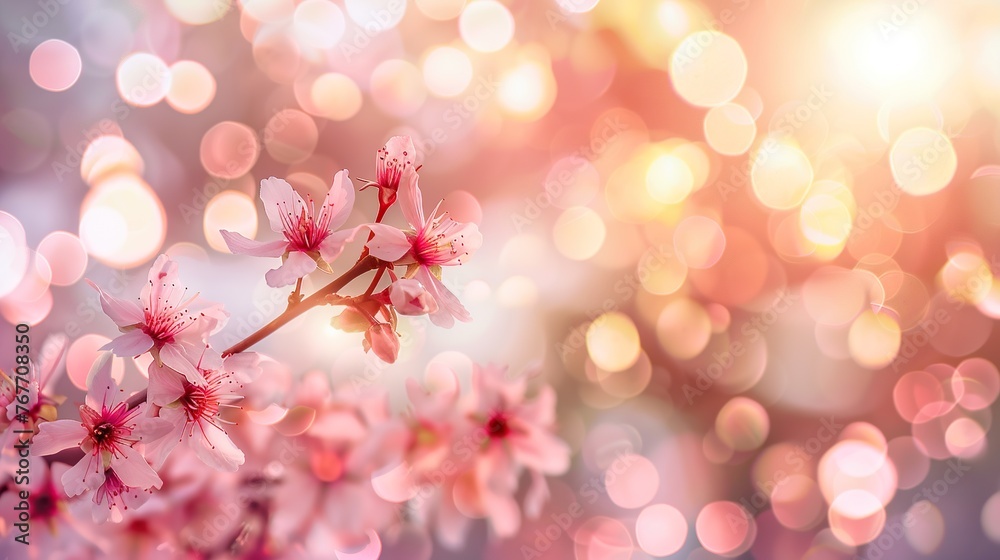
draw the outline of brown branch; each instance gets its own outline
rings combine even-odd
[[[339,277],[310,296],[290,306],[280,315],[263,327],[224,351],[222,355],[226,357],[246,350],[306,311],[310,309],[327,303],[327,296],[335,294],[352,281],[365,273],[378,267],[379,260],[369,255],[358,261],[354,266]],[[71,448],[45,458],[50,462],[58,461],[74,464],[84,456],[81,448]],[[130,397],[127,401],[129,408],[134,408],[145,402],[147,398],[147,389],[143,389]]]

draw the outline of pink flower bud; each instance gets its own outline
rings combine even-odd
[[[400,279],[392,284],[389,291],[390,300],[398,313],[413,316],[436,312],[438,308],[437,302],[418,280],[411,279]]]
[[[400,345],[398,338],[390,325],[386,323],[378,323],[373,325],[366,331],[365,335],[364,346],[366,351],[371,350],[382,360],[387,363],[394,363],[398,356]]]

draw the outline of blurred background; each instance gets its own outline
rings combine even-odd
[[[164,251],[178,260],[186,283],[233,314],[217,343],[228,347],[282,311],[288,293],[267,287],[262,275],[274,263],[229,255],[218,229],[271,239],[256,193],[261,178],[284,177],[301,193],[321,197],[339,169],[348,168],[357,186],[374,176],[375,151],[393,134],[415,138],[425,198],[484,231],[484,246],[467,265],[446,271],[445,281],[473,313],[474,322],[443,331],[417,319],[400,322],[403,346],[399,362],[386,367],[363,355],[359,336],[335,331],[325,310],[313,311],[255,347],[297,374],[318,369],[349,386],[383,385],[401,407],[403,380],[436,363],[450,365],[467,381],[473,363],[508,363],[515,372],[538,362],[558,393],[559,433],[575,451],[571,473],[553,482],[550,504],[513,540],[497,541],[480,522],[462,550],[450,551],[421,539],[419,546],[385,543],[385,558],[765,559],[1000,558],[1000,457],[989,436],[1000,387],[994,320],[1000,316],[1000,133],[1000,4],[992,0],[502,0],[27,0],[0,5],[6,44],[0,48],[0,317],[0,365],[12,362],[14,323],[29,323],[35,336],[66,335],[70,344],[62,390],[74,408],[97,349],[116,334],[84,277],[122,298],[139,291],[151,260]],[[360,193],[350,225],[371,221],[378,207],[373,192]],[[127,363],[120,370],[127,388],[141,388],[146,363]],[[320,271],[305,281],[306,294],[327,281]]]

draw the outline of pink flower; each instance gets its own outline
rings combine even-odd
[[[94,491],[90,506],[92,517],[95,523],[104,523],[110,520],[116,523],[122,522],[125,511],[138,509],[151,497],[151,491],[138,488],[124,483],[113,468],[106,470],[106,476],[103,484]],[[81,506],[86,504],[81,502]]]
[[[99,291],[102,308],[124,334],[105,345],[101,350],[110,350],[120,357],[134,357],[149,350],[158,364],[164,364],[181,373],[193,382],[203,382],[201,375],[194,366],[208,337],[223,327],[229,315],[217,304],[209,304],[200,299],[198,294],[190,295],[179,279],[177,264],[164,255],[157,258],[149,272],[147,285],[141,291],[138,303],[119,299],[104,292],[92,282],[91,285]]]
[[[393,282],[389,289],[389,299],[397,312],[403,315],[408,315],[412,316],[435,313],[438,308],[437,303],[423,285],[417,280],[404,278]]]
[[[445,213],[437,216],[439,206],[426,218],[416,172],[408,172],[404,178],[407,182],[401,202],[402,211],[412,230],[406,233],[385,224],[369,224],[374,237],[368,244],[371,254],[380,259],[402,265],[414,265],[407,275],[419,281],[438,304],[438,309],[429,315],[433,323],[446,328],[453,326],[455,319],[468,322],[472,318],[454,294],[449,291],[438,277],[440,267],[460,265],[482,245],[482,236],[475,224],[456,222]]]
[[[198,458],[209,466],[222,471],[235,472],[245,459],[243,452],[233,443],[222,424],[227,422],[221,418],[225,407],[233,407],[232,402],[242,398],[234,392],[260,374],[259,357],[256,353],[235,354],[223,360],[216,354],[206,352],[198,366],[206,381],[202,384],[195,384],[171,369],[150,364],[148,398],[157,407],[156,416],[169,422],[170,432],[147,445],[148,454],[154,457],[153,465],[158,469],[178,443],[186,440]]]
[[[265,277],[269,286],[278,287],[290,285],[318,268],[331,274],[330,263],[342,252],[344,244],[352,239],[357,230],[335,231],[347,220],[353,208],[355,191],[346,169],[336,174],[332,185],[322,205],[317,210],[311,197],[307,203],[285,180],[272,177],[261,181],[260,194],[272,231],[283,234],[284,239],[268,242],[258,242],[247,238],[238,233],[221,230],[222,235],[232,253],[266,257],[283,257],[283,265],[266,273]]]
[[[465,487],[465,500],[488,516],[495,531],[501,536],[512,536],[520,527],[521,512],[515,499],[521,470],[526,468],[531,474],[531,484],[526,494],[524,508],[529,517],[537,515],[549,492],[543,475],[561,475],[568,469],[570,450],[566,443],[556,437],[553,432],[555,420],[555,391],[549,386],[543,386],[533,398],[527,398],[526,375],[513,380],[506,377],[504,369],[493,367],[477,367],[473,373],[473,388],[467,417],[474,430],[474,441],[481,442]]]
[[[366,331],[363,345],[366,351],[371,350],[383,361],[387,363],[394,363],[398,357],[400,346],[399,340],[391,325],[384,323],[374,323]]]
[[[159,488],[162,481],[135,447],[144,439],[156,435],[157,429],[152,425],[140,427],[138,423],[144,405],[129,409],[128,403],[119,400],[122,392],[111,376],[113,358],[107,352],[98,357],[91,372],[91,382],[84,405],[79,408],[82,421],[60,420],[42,423],[32,442],[31,449],[33,454],[44,456],[72,447],[81,447],[86,455],[62,476],[62,483],[68,497],[76,496],[88,491],[95,491],[104,485],[110,468],[123,485],[140,489]]]
[[[416,153],[412,140],[409,136],[394,136],[388,140],[384,147],[378,150],[376,162],[376,180],[374,184],[379,190],[379,201],[382,212],[393,204],[397,198],[397,193],[401,180],[407,172],[413,168]]]

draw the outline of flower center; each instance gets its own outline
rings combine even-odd
[[[203,417],[213,417],[219,412],[219,400],[213,389],[209,387],[195,385],[185,381],[185,394],[180,398],[180,403],[185,409],[190,420],[195,421]]]
[[[93,438],[96,443],[100,445],[113,437],[115,428],[111,423],[106,422],[94,427],[93,432]]]
[[[488,434],[491,439],[502,439],[508,436],[510,432],[507,418],[505,414],[501,412],[494,412],[489,418],[486,426]]]

